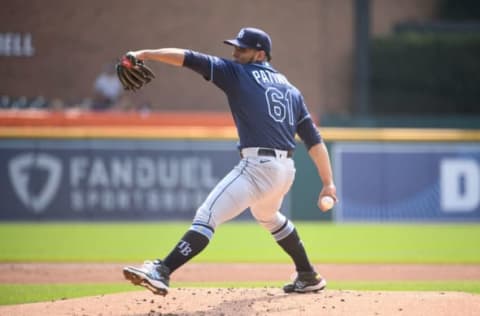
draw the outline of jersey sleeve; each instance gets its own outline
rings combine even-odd
[[[312,119],[304,102],[302,96],[301,99],[302,105],[300,108],[299,115],[297,123],[297,133],[304,143],[308,150],[313,146],[317,144],[322,142],[322,138]]]
[[[234,83],[237,79],[237,68],[235,63],[231,61],[214,56],[192,51],[186,51],[183,66],[188,68],[202,75],[206,80],[211,81],[222,90],[226,91],[235,86]]]

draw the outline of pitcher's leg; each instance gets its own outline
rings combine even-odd
[[[215,227],[224,222],[238,215],[254,201],[257,194],[254,192],[255,188],[247,178],[244,171],[247,165],[246,161],[241,161],[211,192],[205,201],[198,209],[194,219],[192,225],[164,260],[146,261],[142,267],[135,267],[129,266],[124,268],[123,272],[126,278],[134,284],[143,286],[150,290],[155,294],[164,295],[168,294],[170,274],[205,249],[213,235]]]
[[[301,240],[293,223],[282,214],[280,212],[276,212],[269,218],[261,218],[256,215],[252,209],[252,213],[259,223],[270,232],[275,240],[286,253],[290,256],[294,263],[297,271],[314,271],[309,260],[302,241]],[[255,206],[255,209],[259,206]]]
[[[297,275],[294,281],[285,285],[283,289],[285,293],[300,292],[298,293],[316,292],[324,289],[327,284],[326,280],[317,273],[310,262],[303,244],[292,222],[287,219],[283,214],[277,212],[270,219],[266,218],[257,218],[260,224],[268,230],[269,230],[274,238],[283,250],[290,256],[294,263],[297,273]]]
[[[198,209],[194,218],[191,226],[175,247],[164,260],[164,264],[169,266],[171,273],[197,255],[206,247],[213,236],[215,228],[222,223],[234,218],[247,208],[255,197],[252,187],[243,172],[246,164],[242,162],[222,179],[211,192],[204,202]]]

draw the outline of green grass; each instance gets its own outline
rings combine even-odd
[[[480,224],[357,224],[299,223],[295,224],[314,263],[427,263],[450,264],[461,263],[480,264]],[[0,262],[138,262],[166,255],[181,237],[190,224],[186,222],[150,223],[0,223]],[[197,262],[291,262],[275,243],[269,233],[255,223],[232,222],[219,227],[209,247],[193,260]],[[139,290],[128,284],[106,284],[30,285],[0,284],[0,305],[13,304]],[[480,281],[416,282],[340,282],[330,281],[329,289],[375,290],[456,291],[461,291],[480,294]],[[283,283],[247,282],[221,283],[174,283],[175,287],[224,287],[281,286]]]
[[[138,290],[140,289],[126,283],[124,284],[0,284],[0,305],[8,305],[24,303],[28,303],[46,301],[67,299],[79,297],[99,295]]]
[[[129,284],[57,284],[53,285],[9,284],[0,284],[0,305],[10,305],[15,304],[67,299],[86,296],[90,296],[132,291],[143,291],[143,289],[129,285]],[[439,292],[458,291],[480,294],[480,281],[447,281],[429,282],[395,281],[389,282],[385,281],[379,282],[336,282],[330,281],[327,289],[345,290],[394,291],[435,291]],[[278,287],[282,286],[284,282],[215,282],[209,283],[201,282],[177,282],[172,287],[218,288],[216,287],[227,288]]]
[[[295,223],[313,262],[334,263],[480,263],[480,224],[337,224],[315,223]],[[0,262],[30,262],[34,261],[51,262],[135,262],[150,258],[162,257],[168,253],[189,226],[187,222],[163,223],[0,223]],[[218,228],[212,241],[208,248],[193,260],[197,262],[290,262],[288,258],[275,243],[269,233],[264,230],[256,223],[243,223],[235,222],[223,225]]]

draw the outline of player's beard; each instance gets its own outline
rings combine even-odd
[[[238,59],[237,58],[237,62],[241,63],[242,64],[248,64],[256,62],[255,56],[254,55],[248,58]]]
[[[236,56],[234,54],[234,60],[239,63],[243,64],[247,64],[257,62],[255,54],[247,58],[242,58],[242,55]]]

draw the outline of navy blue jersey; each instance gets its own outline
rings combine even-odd
[[[298,89],[289,82],[285,76],[277,71],[267,62],[243,64],[230,60],[187,50],[185,57],[184,66],[189,68],[203,75],[205,79],[212,81],[215,85],[225,92],[239,135],[239,147],[263,147],[290,150],[295,148],[295,135],[299,124],[306,120],[311,120],[302,95]]]

